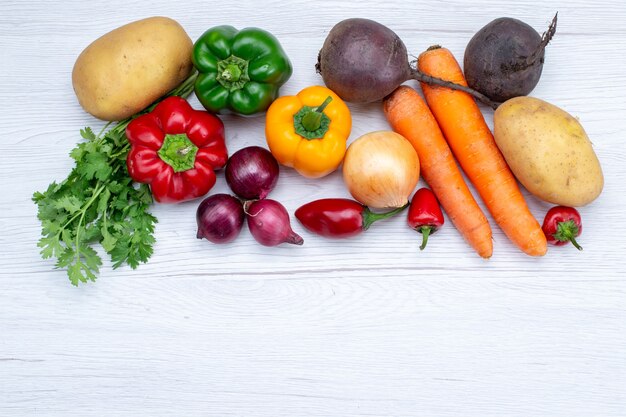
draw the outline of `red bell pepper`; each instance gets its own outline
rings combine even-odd
[[[579,250],[583,249],[577,242],[575,238],[579,236],[582,232],[582,224],[581,217],[578,211],[574,208],[562,206],[554,206],[546,214],[542,227],[548,243],[558,246],[564,245],[570,242]]]
[[[373,222],[390,217],[404,210],[406,206],[395,209],[385,213],[374,213],[367,207],[353,200],[340,198],[329,198],[313,201],[302,206],[296,210],[295,215],[297,219],[301,222],[306,229],[321,236],[333,238],[345,238],[357,235],[369,228]]]
[[[444,218],[439,204],[433,192],[427,188],[421,188],[414,194],[408,214],[408,223],[411,228],[423,234],[422,243],[419,250],[422,250],[426,247],[429,235],[435,233],[444,223]]]
[[[206,195],[216,182],[215,170],[223,168],[228,158],[224,137],[224,125],[218,117],[205,111],[194,110],[185,99],[178,97],[169,97],[157,105],[154,110],[133,120],[126,129],[126,134],[131,146],[127,159],[128,172],[134,181],[149,184],[155,200],[162,203],[171,203],[194,199]]]

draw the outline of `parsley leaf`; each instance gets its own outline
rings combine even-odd
[[[130,147],[123,134],[129,120],[120,123],[101,136],[96,136],[90,128],[81,129],[81,136],[88,141],[78,144],[70,154],[77,164],[65,180],[58,184],[52,183],[46,191],[33,193],[33,201],[38,205],[38,216],[42,224],[42,237],[38,244],[44,259],[53,257],[57,258],[56,267],[66,268],[71,284],[76,285],[82,282],[95,281],[102,261],[92,244],[99,241],[105,251],[111,255],[115,268],[127,263],[135,269],[140,262],[146,262],[152,253],[154,226],[156,219],[147,211],[153,199],[146,185],[135,188],[127,172],[125,160]],[[140,236],[142,242],[137,242],[136,236]]]
[[[81,129],[80,134],[84,141],[78,144],[69,154],[75,161],[75,166],[66,179],[59,183],[52,182],[44,192],[34,192],[32,199],[38,208],[37,216],[42,225],[42,236],[38,243],[43,259],[56,257],[56,268],[67,268],[68,278],[73,285],[96,280],[102,261],[92,244],[99,242],[106,253],[111,256],[114,269],[126,264],[134,269],[141,263],[147,262],[153,252],[155,225],[158,221],[148,210],[153,201],[148,185],[142,184],[137,188],[127,173],[126,158],[130,148],[125,135],[125,130],[132,118],[118,122],[114,127],[106,126],[97,136],[89,126]],[[198,73],[194,73],[169,95],[186,96],[192,91]],[[155,103],[143,112],[152,111]]]

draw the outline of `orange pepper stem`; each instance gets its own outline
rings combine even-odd
[[[332,96],[328,96],[323,103],[319,106],[313,111],[312,110],[306,113],[303,117],[301,122],[303,127],[307,130],[311,132],[315,131],[320,128],[323,114],[323,111],[326,107],[332,100]]]
[[[321,105],[315,108],[308,106],[303,106],[294,116],[294,127],[297,134],[309,140],[322,138],[327,132],[331,120],[323,111],[332,100],[332,96],[328,96]]]

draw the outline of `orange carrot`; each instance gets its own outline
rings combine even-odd
[[[466,93],[443,87],[429,86],[422,83],[425,98],[457,160],[481,196],[494,219],[511,241],[527,254],[533,256],[543,256],[547,250],[546,238],[537,220],[532,216],[515,179],[499,149],[474,99]],[[461,68],[449,50],[439,47],[431,47],[418,57],[418,67],[424,73],[456,83],[467,86]]]
[[[450,219],[465,239],[482,258],[489,258],[492,254],[492,233],[489,223],[468,188],[439,127],[429,108],[419,94],[412,88],[405,86],[400,86],[389,96],[384,101],[384,111],[387,119],[393,130],[405,137],[413,146],[418,154],[422,176],[431,188]]]

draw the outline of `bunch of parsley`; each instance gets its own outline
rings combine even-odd
[[[43,259],[55,257],[57,268],[66,268],[71,284],[96,280],[102,261],[92,244],[99,242],[106,253],[110,254],[114,269],[127,264],[133,269],[150,258],[153,252],[155,224],[157,220],[148,210],[153,201],[148,185],[134,183],[127,173],[126,160],[130,147],[125,135],[125,130],[132,118],[119,122],[107,131],[108,124],[98,136],[88,127],[79,132],[86,141],[79,143],[70,153],[76,164],[66,179],[59,183],[54,182],[43,192],[35,192],[32,199],[38,205],[38,217],[42,225],[42,236],[38,244]],[[192,91],[196,75],[195,73],[169,95],[187,96]],[[155,103],[143,112],[154,109]]]

